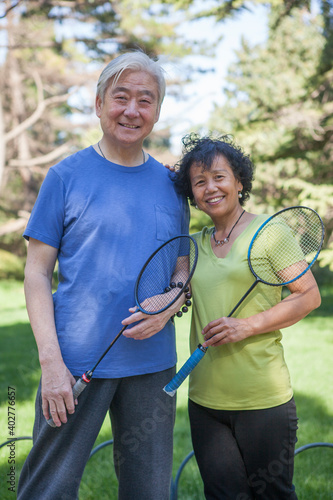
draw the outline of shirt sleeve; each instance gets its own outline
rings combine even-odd
[[[31,237],[59,249],[61,241],[63,235],[64,225],[65,201],[65,188],[62,180],[54,170],[50,169],[47,174],[40,189],[39,193],[23,236],[27,241]]]
[[[182,234],[189,234],[190,213],[189,205],[187,200],[186,198],[182,198],[182,215],[181,228]]]
[[[270,222],[266,224],[261,231],[256,236],[251,244],[250,259],[251,267],[257,277],[267,283],[274,285],[280,285],[295,279],[307,266],[306,261],[299,242],[296,236],[288,225],[283,221],[276,220],[273,218]]]

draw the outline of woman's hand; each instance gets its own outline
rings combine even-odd
[[[211,322],[202,330],[202,334],[204,337],[203,347],[218,346],[225,344],[238,342],[254,334],[249,323],[246,319],[240,319],[228,317],[222,317]]]
[[[173,172],[175,171],[175,167],[174,165],[164,164],[165,167],[169,170]]]
[[[222,345],[227,343],[236,342],[252,336],[283,329],[293,325],[302,319],[313,310],[320,306],[321,300],[319,290],[311,271],[309,271],[297,280],[287,285],[291,294],[271,308],[243,319],[224,317],[220,318],[209,323],[202,331],[205,341],[202,345],[205,347],[212,346]]]

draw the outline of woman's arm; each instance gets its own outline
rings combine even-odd
[[[242,340],[248,337],[288,327],[298,322],[313,310],[320,306],[321,299],[318,287],[311,270],[294,282],[288,285],[291,294],[279,303],[267,310],[244,319],[223,317],[209,323],[202,331],[205,340],[203,344],[204,347],[221,345]]]
[[[70,413],[74,413],[74,405],[72,387],[76,381],[63,362],[55,326],[53,301],[52,296],[52,276],[57,256],[58,250],[30,237],[28,248],[24,285],[27,309],[31,325],[37,345],[42,373],[42,395],[43,413],[46,419],[50,418],[51,412],[54,423],[58,426],[67,421],[66,410]]]

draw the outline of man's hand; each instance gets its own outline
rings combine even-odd
[[[77,402],[74,402],[72,387],[75,385],[76,381],[63,362],[59,363],[50,363],[46,366],[42,367],[42,405],[44,417],[49,420],[51,416],[55,424],[58,427],[67,422],[67,412],[70,414],[74,413]]]
[[[123,334],[124,336],[138,340],[143,340],[149,338],[157,333],[162,330],[173,314],[171,310],[167,309],[167,310],[159,314],[155,315],[148,315],[138,311],[136,307],[128,309],[132,314],[128,317],[123,320],[122,323],[124,325],[130,325],[136,322],[140,322],[131,328],[126,329]]]
[[[181,293],[181,296],[169,307],[164,311],[155,315],[148,315],[141,312],[135,307],[130,308],[131,316],[125,318],[122,322],[123,325],[130,325],[136,322],[140,322],[138,324],[125,330],[123,335],[129,338],[133,338],[139,340],[147,339],[162,330],[171,317],[179,311],[185,301],[185,295]],[[177,288],[168,292],[177,294]],[[146,299],[148,303],[152,299]],[[147,310],[149,310],[149,308],[146,303]],[[144,308],[145,303],[143,303]]]

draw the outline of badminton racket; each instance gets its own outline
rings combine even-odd
[[[137,310],[148,315],[155,315],[164,311],[177,301],[180,296],[184,293],[186,299],[184,307],[191,304],[188,285],[194,272],[198,257],[198,251],[196,242],[191,236],[183,235],[179,235],[169,240],[159,247],[148,259],[141,270],[136,281],[134,293]],[[78,379],[73,387],[73,396],[76,400],[86,387],[92,378],[94,371],[115,343],[120,337],[128,325],[126,325],[119,332],[92,368],[88,370]],[[51,416],[47,421],[50,426],[54,427],[56,426]]]
[[[324,236],[324,225],[319,215],[313,210],[307,207],[295,206],[280,211],[266,220],[255,233],[250,243],[248,251],[248,265],[255,278],[254,282],[228,315],[230,318],[259,282],[272,286],[282,286],[287,285],[297,280],[309,270],[316,260],[322,247]],[[165,392],[172,397],[178,388],[204,356],[208,348],[199,344],[197,348],[175,376],[164,388]]]

